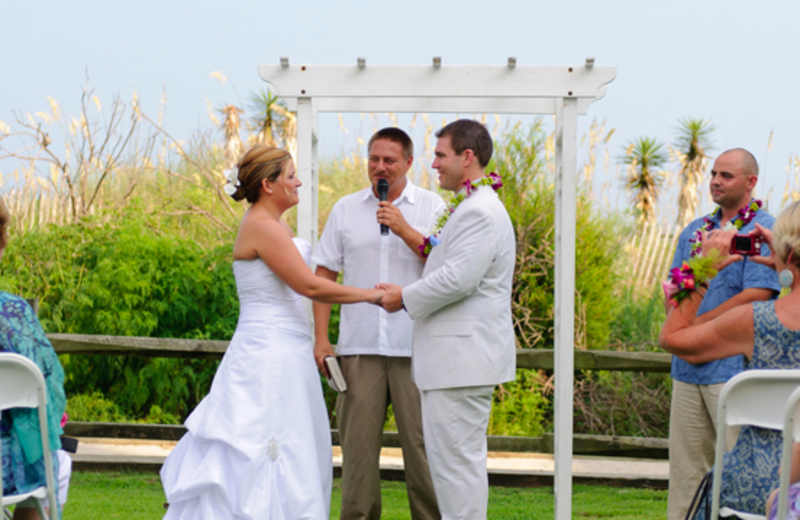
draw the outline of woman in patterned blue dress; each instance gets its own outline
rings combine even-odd
[[[782,212],[773,225],[772,233],[760,227],[754,233],[762,235],[774,253],[769,257],[754,257],[749,260],[769,265],[781,273],[782,283],[792,278],[788,286],[793,291],[781,299],[744,305],[732,309],[712,320],[693,327],[693,321],[703,295],[696,290],[670,313],[662,329],[659,341],[664,349],[691,363],[696,364],[738,355],[745,355],[745,370],[760,369],[800,369],[800,291],[796,290],[800,282],[800,202],[795,202]],[[771,490],[779,485],[778,469],[781,455],[782,435],[780,431],[743,426],[735,447],[724,457],[720,506],[746,512],[764,515],[766,501]],[[703,237],[703,254],[714,248],[724,253],[717,268],[721,269],[742,258],[737,256],[725,256],[735,231],[725,232],[717,231]],[[700,507],[697,518],[705,518],[705,507]]]
[[[60,474],[57,451],[61,446],[60,437],[62,433],[61,420],[65,410],[66,402],[63,386],[64,373],[57,356],[33,311],[24,299],[5,292],[0,292],[0,352],[8,352],[22,355],[33,361],[44,375],[47,394],[47,414],[49,439],[55,476]],[[40,436],[38,415],[35,409],[11,409],[3,412],[0,418],[0,452],[2,456],[2,477],[3,495],[14,495],[28,492],[45,485],[45,469]],[[9,214],[4,201],[0,197],[0,258],[8,240],[7,228],[9,220]],[[14,516],[15,520],[39,518],[36,509],[30,504],[23,503],[16,508]],[[63,502],[64,492],[59,500]]]

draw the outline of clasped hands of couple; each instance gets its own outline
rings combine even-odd
[[[377,291],[369,303],[380,306],[390,313],[398,312],[404,308],[402,297],[402,287],[394,284],[384,283],[380,283],[375,286],[373,292]]]
[[[729,265],[742,260],[744,255],[734,254],[730,253],[733,237],[738,234],[738,230],[732,230],[726,231],[718,229],[709,232],[705,230],[702,234],[702,255],[707,257],[711,250],[716,250],[720,253],[718,259],[714,266],[715,270],[720,271]],[[772,231],[756,223],[755,228],[749,232],[749,235],[760,240],[769,247],[771,253],[767,256],[755,255],[749,257],[751,261],[764,265],[776,271],[774,252],[772,240],[773,238]]]

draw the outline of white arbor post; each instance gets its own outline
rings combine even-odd
[[[318,177],[319,173],[318,154],[318,113],[312,99],[308,97],[302,97],[297,100],[297,172],[302,184],[299,190],[299,201],[297,215],[297,235],[307,240],[313,245],[316,244],[318,236]]]
[[[616,76],[616,67],[594,67],[594,58],[587,58],[584,66],[555,66],[541,67],[517,66],[516,59],[510,57],[506,66],[444,66],[435,58],[432,66],[368,66],[363,58],[351,66],[290,66],[288,58],[281,58],[281,65],[260,65],[259,72],[261,78],[272,84],[289,109],[297,112],[298,123],[297,164],[302,183],[298,213],[298,234],[316,245],[318,205],[317,112],[429,112],[519,114],[555,114],[557,130],[556,154],[555,305],[555,466],[556,520],[569,520],[571,516],[572,452],[572,408],[574,360],[574,320],[577,154],[577,114],[585,114],[590,104],[605,95],[606,87]]]
[[[573,98],[559,98],[556,103],[556,169],[555,188],[556,192],[555,213],[555,296],[554,300],[555,330],[554,364],[555,372],[555,428],[554,445],[555,467],[554,485],[556,519],[571,519],[573,408],[574,350],[574,307],[576,228],[577,156],[577,100]]]

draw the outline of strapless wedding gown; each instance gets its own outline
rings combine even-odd
[[[167,459],[161,471],[161,477],[169,507],[165,519],[211,519],[327,520],[329,516],[332,470],[331,436],[320,378],[315,365],[310,327],[300,297],[272,272],[262,260],[235,261],[233,266],[241,308],[237,329],[217,371],[210,391],[185,422],[188,431]],[[294,242],[308,264],[312,246],[297,237]]]

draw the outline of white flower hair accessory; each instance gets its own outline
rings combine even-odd
[[[226,170],[222,173],[227,181],[227,183],[223,186],[223,190],[227,195],[232,196],[236,193],[237,189],[241,184],[238,178],[239,171],[238,167],[234,167],[231,169]]]

